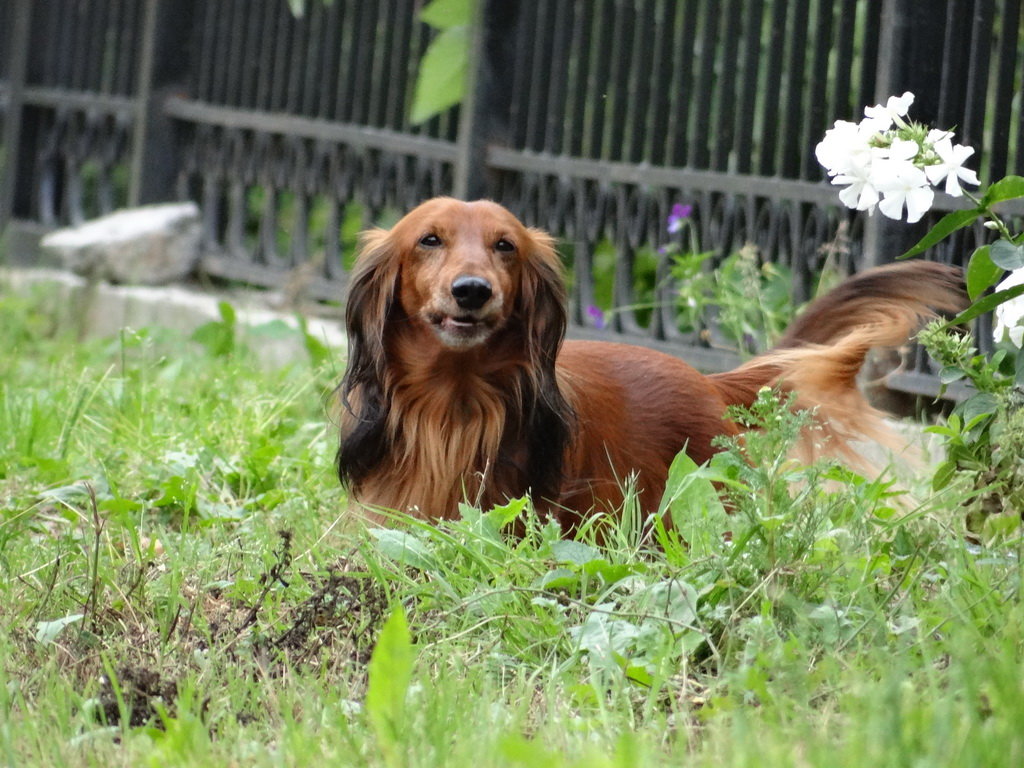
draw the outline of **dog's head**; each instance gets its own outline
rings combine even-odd
[[[406,321],[443,349],[456,352],[480,347],[508,328],[524,333],[531,346],[558,345],[565,330],[565,298],[558,259],[548,234],[526,227],[504,207],[489,201],[464,202],[449,198],[435,198],[416,207],[389,230],[377,229],[363,234],[362,249],[353,274],[347,310],[348,327],[354,335],[365,331],[367,341],[381,338],[389,322]]]

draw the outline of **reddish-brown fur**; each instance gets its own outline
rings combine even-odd
[[[854,380],[869,347],[901,345],[933,308],[954,311],[965,304],[959,270],[919,260],[863,272],[809,306],[773,350],[730,372],[706,376],[677,358],[643,347],[603,342],[563,341],[566,323],[564,286],[551,237],[524,226],[504,208],[490,201],[465,202],[439,197],[417,207],[391,229],[367,232],[353,277],[346,312],[350,342],[348,370],[341,387],[344,408],[337,468],[364,514],[375,517],[375,510],[401,510],[426,518],[454,518],[463,499],[487,506],[527,493],[569,527],[593,510],[614,512],[621,503],[625,479],[634,476],[642,509],[657,510],[671,460],[683,448],[698,463],[714,454],[713,438],[738,431],[725,414],[729,404],[750,405],[761,386],[778,384],[796,391],[802,405],[814,406],[831,450],[843,452],[851,439],[881,435],[880,420],[860,395]],[[468,277],[475,287],[486,281],[488,290],[471,298],[454,296]]]

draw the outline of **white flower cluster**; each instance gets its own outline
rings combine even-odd
[[[1024,342],[1024,296],[1019,296],[996,306],[994,314],[993,338],[997,343],[1007,337],[1016,348],[1021,349]],[[996,287],[997,291],[1005,290],[1019,285],[1024,284],[1024,267],[1010,272]]]
[[[838,120],[815,148],[816,156],[836,185],[847,185],[838,196],[847,207],[872,212],[876,206],[887,217],[900,220],[905,210],[908,223],[917,222],[931,207],[934,197],[933,185],[937,186],[944,180],[946,194],[961,196],[960,181],[975,185],[979,183],[975,172],[962,166],[973,153],[973,148],[952,143],[953,133],[909,123],[904,119],[914,99],[913,93],[907,92],[899,97],[890,97],[885,104],[865,108],[865,117],[860,123]]]

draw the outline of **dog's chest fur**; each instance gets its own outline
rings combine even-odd
[[[517,414],[516,391],[507,389],[508,373],[479,374],[470,366],[450,366],[435,364],[395,369],[387,387],[389,400],[386,428],[391,449],[379,473],[365,483],[360,494],[363,504],[443,518],[456,516],[461,500],[486,506],[503,501],[508,491],[524,485],[520,462],[524,451],[517,438],[518,426],[509,423],[512,412]]]

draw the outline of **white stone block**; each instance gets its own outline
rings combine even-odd
[[[76,273],[119,283],[160,285],[180,280],[193,272],[199,257],[201,235],[199,209],[193,202],[154,205],[121,210],[76,226],[55,231],[41,239],[41,248],[66,268]]]

